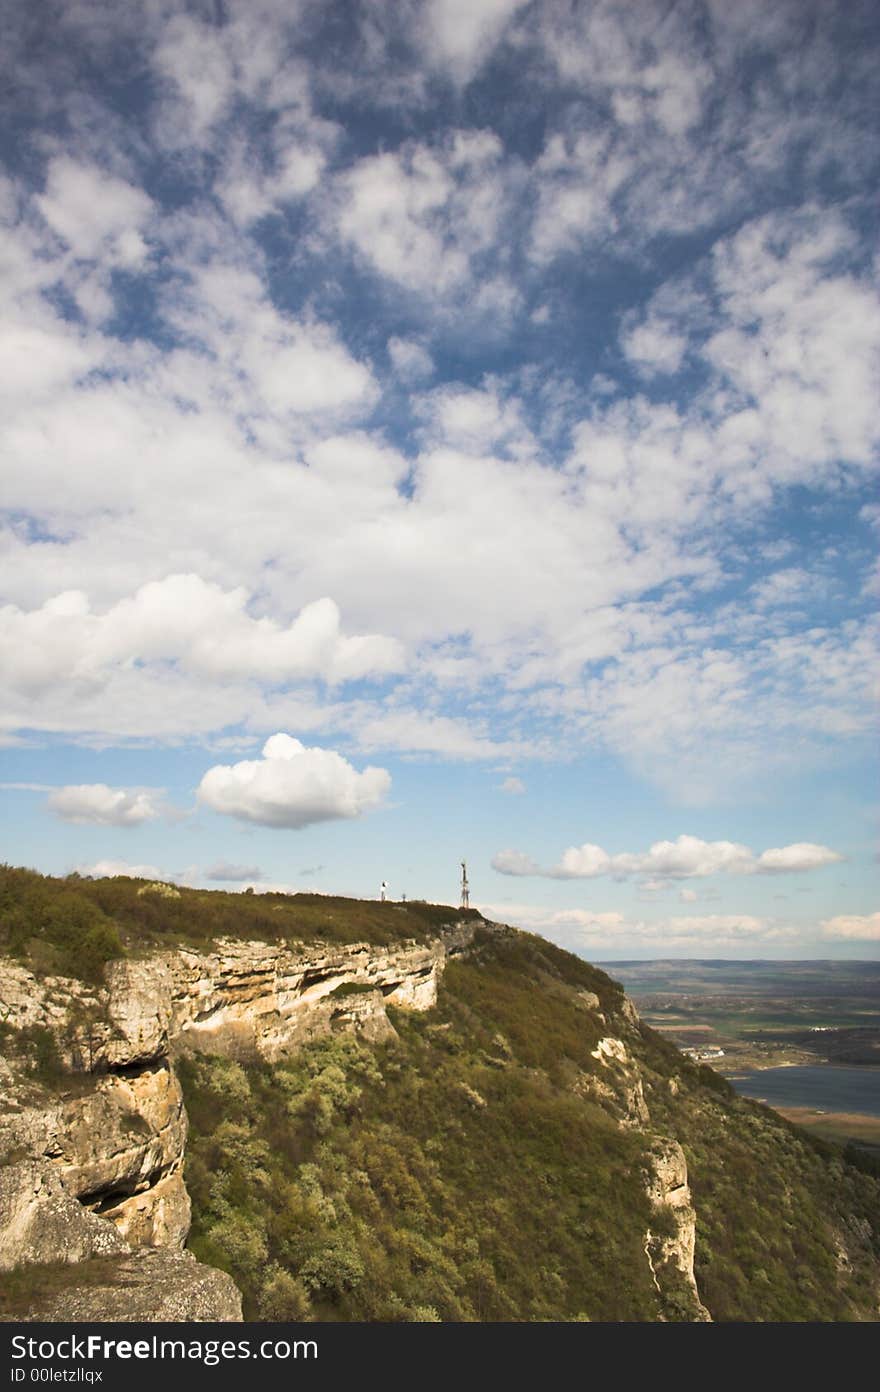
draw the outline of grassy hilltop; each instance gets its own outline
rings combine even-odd
[[[454,918],[480,918],[475,910],[461,911],[418,901],[394,904],[314,894],[246,893],[191,889],[121,876],[93,879],[74,874],[57,879],[8,865],[0,867],[0,952],[20,959],[37,972],[96,979],[105,961],[158,948],[204,948],[219,937],[281,942],[346,944],[361,941],[381,947],[405,940],[427,941]]]

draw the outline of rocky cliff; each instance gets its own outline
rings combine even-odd
[[[15,961],[0,960],[0,1018],[5,1052],[0,1061],[0,1270],[37,1265],[82,1264],[84,1282],[78,1286],[74,1268],[61,1291],[47,1273],[45,1298],[35,1292],[30,1315],[39,1318],[112,1318],[241,1319],[241,1300],[229,1276],[198,1264],[183,1250],[190,1224],[190,1201],[182,1174],[188,1125],[174,1060],[182,1053],[205,1052],[247,1061],[277,1061],[311,1040],[342,1028],[376,1041],[394,1035],[385,1004],[423,1011],[435,1004],[438,978],[449,956],[463,950],[473,935],[473,926],[461,922],[426,944],[407,943],[385,950],[363,944],[342,947],[302,946],[221,940],[208,952],[177,950],[107,964],[99,986],[56,976],[40,978]],[[128,1304],[106,1294],[117,1287],[132,1291]]]
[[[620,987],[597,969],[538,938],[471,916],[414,939],[349,943],[223,939],[135,954],[104,964],[96,982],[34,972],[12,957],[0,958],[0,1269],[18,1301],[15,1317],[38,1319],[242,1319],[438,1319],[860,1319],[877,1317],[880,1184],[841,1163],[644,1028]]]

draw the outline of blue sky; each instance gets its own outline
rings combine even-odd
[[[3,170],[0,174],[2,541],[0,668],[4,859],[54,873],[144,873],[202,886],[305,889],[455,899],[459,858],[468,857],[473,900],[491,916],[535,929],[592,958],[871,956],[878,948],[876,744],[873,727],[879,324],[876,202],[879,17],[867,2],[560,3],[555,0],[250,0],[246,3],[12,3],[3,40]]]

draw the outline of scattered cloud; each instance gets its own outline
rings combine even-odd
[[[493,869],[502,874],[513,876],[533,876],[542,874],[541,867],[533,858],[520,851],[510,849],[498,852],[492,858],[491,864]]]
[[[390,789],[390,775],[383,769],[370,766],[360,773],[336,751],[306,746],[286,733],[277,733],[265,742],[260,760],[246,760],[230,766],[216,765],[205,773],[196,792],[200,803],[223,815],[270,827],[296,829],[324,821],[356,817],[379,806]]]
[[[333,685],[402,671],[406,662],[403,646],[396,640],[377,635],[346,636],[342,630],[338,606],[328,597],[309,603],[290,624],[249,614],[245,588],[227,590],[192,573],[149,582],[108,608],[95,613],[85,592],[73,589],[54,596],[37,609],[25,611],[9,604],[0,609],[0,654],[4,659],[8,701],[31,707],[31,724],[42,706],[51,725],[53,709],[66,721],[108,693],[111,702],[118,702],[120,685],[128,686],[130,707],[133,687],[146,689],[179,681],[201,684],[261,682],[269,686],[319,680]]]
[[[842,788],[868,756],[876,709],[877,640],[870,623],[871,483],[880,437],[876,409],[880,324],[868,210],[880,170],[875,136],[877,33],[868,7],[813,1],[773,5],[561,4],[554,0],[399,0],[361,5],[343,25],[337,7],[271,0],[215,7],[165,0],[147,7],[62,5],[51,25],[8,25],[9,106],[23,151],[0,175],[0,253],[5,301],[0,341],[0,450],[7,461],[0,532],[0,746],[16,749],[15,777],[39,784],[41,767],[18,760],[46,737],[87,747],[137,746],[144,770],[191,738],[231,761],[284,728],[327,746],[441,762],[487,759],[495,769],[551,760],[568,799],[575,766],[659,788],[665,806],[777,806],[781,825],[804,780],[825,768]],[[837,853],[806,843],[766,850],[680,838],[631,856],[574,844],[548,870],[509,850],[506,872],[578,879],[615,874],[655,885],[719,873],[762,875],[817,869]],[[853,792],[839,845],[861,845],[859,798]],[[132,779],[131,766],[103,764],[110,785]]]
[[[675,373],[679,370],[688,341],[683,334],[677,333],[655,317],[630,328],[622,340],[622,348],[627,359],[640,371],[650,375],[657,373]]]
[[[79,785],[69,785],[52,790],[47,800],[48,807],[62,820],[78,824],[93,824],[103,826],[132,827],[157,819],[162,813],[161,796],[152,790],[136,790],[116,789],[102,783]]]
[[[846,859],[827,847],[810,843],[797,843],[789,846],[765,851],[756,859],[756,871],[772,874],[814,870]]]
[[[707,842],[689,835],[680,835],[675,842],[663,841],[654,843],[647,852],[610,854],[598,846],[589,843],[567,849],[555,867],[543,870],[530,856],[515,850],[505,850],[493,856],[492,865],[499,873],[517,876],[539,876],[558,879],[579,879],[606,876],[622,879],[638,876],[648,877],[647,887],[655,887],[668,880],[726,874],[738,875],[792,873],[814,870],[844,860],[843,856],[829,848],[811,843],[800,843],[764,851],[757,856],[746,846],[728,841]]]
[[[477,6],[466,0],[429,0],[422,10],[419,25],[430,63],[447,71],[456,83],[464,85],[473,77],[501,37],[509,20],[527,4],[529,0],[485,0]]]
[[[394,370],[404,383],[411,384],[430,377],[434,371],[434,363],[430,353],[425,346],[414,340],[393,336],[387,342],[387,350]]]
[[[36,206],[52,230],[78,261],[102,261],[104,267],[111,266],[130,271],[140,267],[149,251],[141,233],[153,211],[152,201],[142,189],[93,166],[84,165],[67,156],[56,156],[48,165],[45,193],[35,199]]]
[[[867,915],[840,915],[822,922],[822,935],[827,938],[866,941],[880,941],[880,912]]]
[[[570,945],[585,944],[594,952],[600,944],[603,950],[613,952],[622,944],[644,947],[659,955],[672,948],[710,943],[734,946],[740,943],[771,943],[793,941],[799,936],[795,928],[763,917],[747,914],[717,914],[663,917],[655,920],[633,918],[616,911],[598,911],[576,908],[554,909],[540,906],[511,903],[481,903],[479,909],[490,920],[509,923],[546,934]]]

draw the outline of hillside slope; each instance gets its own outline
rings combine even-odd
[[[52,880],[8,870],[0,882],[0,1254],[2,1318],[119,1318],[119,1289],[137,1290],[128,1318],[236,1319],[327,1320],[873,1320],[878,1314],[880,1183],[760,1105],[738,1098],[718,1074],[694,1064],[641,1023],[621,987],[599,970],[539,938],[440,906],[397,906],[166,891],[162,886]]]
[[[855,1320],[877,1318],[880,1194],[877,1181],[846,1166],[835,1151],[812,1142],[765,1107],[737,1098],[719,1075],[694,1065],[640,1022],[618,986],[585,962],[525,933],[482,930],[469,954],[447,966],[435,1011],[421,1015],[390,1012],[398,1037],[377,1045],[350,1037],[325,1038],[274,1069],[200,1057],[181,1070],[192,1126],[186,1177],[194,1204],[193,1248],[202,1259],[230,1270],[244,1294],[246,1318],[506,1320]]]

